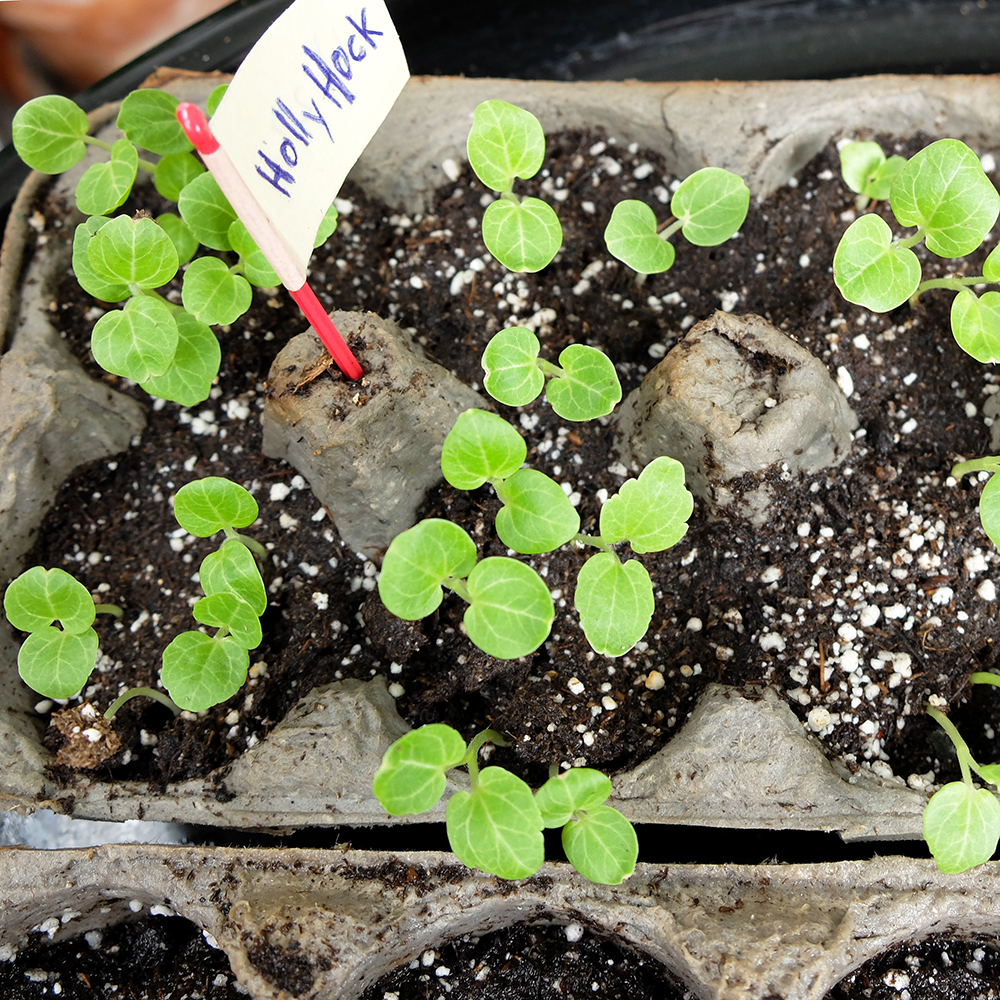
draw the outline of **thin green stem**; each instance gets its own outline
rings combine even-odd
[[[458,766],[467,765],[473,792],[477,789],[479,773],[478,756],[481,748],[487,741],[492,742],[497,746],[507,746],[506,742],[501,733],[491,729],[487,729],[477,734],[469,744],[466,755]]]
[[[472,604],[472,598],[467,586],[465,580],[459,578],[447,577],[442,583],[468,603]]]
[[[254,553],[262,558],[266,559],[268,555],[267,549],[263,544],[252,538],[241,534],[231,527],[226,526],[224,530],[226,537],[238,540]]]
[[[967,745],[952,722],[941,712],[929,704],[926,708],[927,714],[937,722],[945,731],[955,746],[963,780],[967,784],[971,786],[970,766],[975,767],[975,762]]]
[[[915,304],[923,292],[933,289],[941,288],[959,291],[966,287],[988,282],[985,276],[981,275],[963,278],[953,278],[929,279],[921,283],[910,298],[911,305]]]
[[[922,227],[918,227],[917,232],[911,236],[899,239],[894,244],[895,247],[903,249],[914,246],[922,240],[926,234],[926,230]]]
[[[102,613],[114,615],[116,617],[121,618],[123,614],[123,610],[120,606],[112,604],[99,604],[95,606],[95,613]]]
[[[565,377],[565,371],[560,367],[546,360],[538,358],[536,362],[537,367],[541,370],[544,375],[555,378]]]
[[[593,546],[605,552],[612,552],[611,544],[607,542],[600,536],[591,536],[579,532],[569,540]]]
[[[971,684],[987,684],[1000,687],[1000,675],[989,672],[973,672],[970,676],[969,680]]]
[[[181,710],[168,696],[157,690],[146,687],[140,687],[127,690],[112,703],[104,714],[105,719],[110,722],[125,703],[134,697],[149,697],[159,702],[171,710],[175,716],[179,715]]]
[[[113,145],[89,135],[84,135],[81,140],[85,143],[93,146],[109,153],[113,152]],[[139,157],[137,166],[144,171],[151,174],[155,173],[156,165],[154,162]]]
[[[951,471],[951,476],[957,480],[968,473],[982,471],[987,471],[993,473],[1000,471],[1000,456],[987,456],[970,460],[956,464]]]
[[[666,241],[670,236],[681,229],[684,224],[684,220],[676,219],[661,231],[658,234],[661,239]]]

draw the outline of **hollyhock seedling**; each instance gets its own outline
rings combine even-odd
[[[859,211],[864,210],[871,201],[884,201],[889,199],[893,182],[906,161],[904,157],[896,155],[887,158],[878,143],[869,141],[846,143],[839,151],[842,177],[849,189],[857,194],[856,204]]]
[[[524,781],[500,766],[479,770],[478,753],[487,740],[499,746],[507,745],[500,734],[490,729],[480,733],[467,746],[457,731],[445,724],[430,724],[411,731],[388,748],[373,781],[373,792],[389,814],[394,816],[418,814],[433,809],[445,791],[447,770],[467,766],[472,790],[455,792],[448,802],[445,822],[451,848],[462,863],[509,880],[532,876],[544,861],[543,828],[563,828],[562,842],[571,865],[593,882],[619,884],[634,871],[639,846],[632,825],[616,810],[604,804],[611,793],[611,779],[594,769],[576,768],[551,777],[535,795]]]

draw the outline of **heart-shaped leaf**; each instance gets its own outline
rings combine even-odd
[[[185,186],[196,177],[205,172],[205,168],[191,153],[182,152],[162,157],[156,165],[154,173],[154,185],[159,193],[170,201],[177,202]]]
[[[9,584],[4,595],[4,609],[8,619],[14,628],[30,632],[48,628],[57,620],[67,633],[83,633],[93,624],[96,615],[94,602],[86,588],[70,574],[59,568],[46,569],[41,566],[35,566],[24,572]]]
[[[210,476],[187,483],[178,490],[174,502],[174,514],[179,524],[189,533],[197,537],[207,538],[226,528],[240,528],[250,526],[258,518],[259,510],[257,502],[245,488],[225,478]]]
[[[91,347],[95,360],[109,372],[143,383],[152,376],[162,375],[170,365],[179,341],[178,327],[170,310],[164,302],[145,295],[139,295],[128,300],[123,310],[113,310],[100,318],[93,329]]]
[[[237,216],[211,173],[204,173],[191,180],[183,189],[178,200],[178,208],[181,216],[201,243],[215,250],[230,250],[229,229]]]
[[[578,810],[588,810],[598,807],[608,799],[612,790],[611,780],[604,774],[596,769],[573,767],[549,779],[536,793],[536,799],[546,828],[556,828],[564,826]]]
[[[833,263],[835,283],[843,296],[850,302],[862,305],[876,312],[886,312],[902,304],[915,292],[920,282],[920,265],[916,256],[910,249],[893,245],[891,228],[878,215],[868,214],[860,217],[846,231],[836,250]]]
[[[487,481],[501,480],[513,474],[523,463],[527,454],[527,447],[519,432],[505,420],[490,411],[475,408],[462,412],[444,441],[441,458],[442,473],[449,484],[458,489],[469,490],[477,489]]]
[[[527,655],[539,647],[548,636],[554,616],[552,599],[548,589],[538,573],[525,564],[506,557],[489,557],[479,562],[468,576],[467,587],[472,601],[464,616],[464,623],[470,640],[489,655],[502,659],[513,659]]]
[[[176,402],[183,406],[193,406],[208,398],[214,381],[219,372],[221,353],[219,342],[210,327],[183,311],[174,316],[178,333],[178,345],[170,364],[162,375],[151,377],[142,383],[143,388],[151,395]]]
[[[978,297],[969,289],[962,289],[954,298],[951,310],[951,328],[956,341],[961,348],[977,360],[984,363],[994,363],[1000,360],[1000,292],[989,291]]]
[[[467,143],[467,152],[470,165],[483,184],[496,192],[510,191],[514,178],[529,179],[539,170],[544,159],[545,145],[543,130],[537,118],[529,112],[501,100],[488,100],[477,106]]]
[[[89,628],[79,633],[69,633],[50,626],[31,632],[18,651],[18,672],[24,682],[32,689],[49,698],[62,699],[70,698],[81,690],[95,667],[99,644],[97,633]]]
[[[378,587],[383,604],[393,615],[408,620],[416,620],[431,614],[440,604],[443,596],[441,585],[448,578],[466,578],[476,563],[476,547],[470,536],[456,524],[440,519],[425,519],[393,539],[384,557]]]
[[[257,615],[263,614],[267,604],[267,596],[259,570],[252,554],[241,540],[233,538],[223,542],[219,549],[204,558],[199,573],[201,586],[207,596],[222,593],[234,593],[246,601]]]
[[[651,580],[644,566],[634,559],[622,564],[615,554],[602,552],[590,558],[581,569],[576,586],[575,603],[584,633],[594,650],[608,657],[616,657],[628,652],[642,637],[648,629],[655,605]]]
[[[586,878],[594,883],[618,885],[633,873],[638,855],[638,842],[636,833],[630,822],[617,810],[608,806],[597,806],[570,822],[564,827],[561,840],[567,858],[576,870]]]
[[[524,554],[534,554],[552,551],[572,539],[579,531],[580,517],[562,488],[548,476],[536,470],[519,469],[504,481],[498,492],[503,504],[496,517],[497,534],[507,547]]]
[[[19,156],[32,169],[51,174],[62,173],[83,159],[87,148],[82,138],[88,133],[89,125],[86,113],[72,101],[60,95],[47,95],[29,101],[21,106],[14,115],[11,128],[12,142]]]
[[[123,100],[117,120],[117,125],[133,143],[151,152],[161,155],[170,155],[188,152],[193,148],[175,114],[179,99],[164,91],[154,88],[143,88],[132,92]]]
[[[923,835],[939,869],[946,873],[960,873],[989,860],[995,852],[1000,834],[1000,803],[992,792],[985,789],[974,789],[972,785],[961,780],[944,785],[933,795],[925,808],[923,816]]]
[[[1000,283],[1000,244],[998,244],[990,253],[984,262],[983,269],[983,274],[987,282],[996,283]]]
[[[856,194],[863,194],[871,179],[886,160],[883,150],[877,142],[869,141],[856,141],[845,144],[840,150],[839,154],[842,176],[847,187]]]
[[[173,244],[178,258],[178,266],[182,266],[190,260],[198,249],[200,245],[197,239],[180,217],[172,213],[164,213],[156,217],[156,222],[168,236]]]
[[[230,637],[242,647],[248,650],[256,649],[261,643],[263,636],[259,617],[250,605],[235,593],[225,592],[205,597],[196,602],[192,610],[192,614],[196,621],[206,625],[228,629]]]
[[[255,286],[267,288],[280,286],[280,280],[275,272],[241,220],[238,219],[231,224],[228,235],[233,250],[239,255],[246,279]]]
[[[75,192],[77,206],[83,214],[103,216],[117,208],[125,201],[132,189],[138,169],[138,153],[130,141],[123,139],[115,142],[112,148],[110,161],[91,164],[78,183]]]
[[[183,709],[196,712],[205,710],[226,700],[237,692],[246,680],[249,667],[248,651],[231,638],[216,639],[198,631],[187,631],[176,636],[163,651],[161,681],[175,703]]]
[[[977,155],[964,143],[955,139],[942,139],[930,144],[910,158],[897,175],[891,191],[892,211],[901,225],[921,227],[926,233],[926,247],[941,257],[952,258],[964,256],[978,248],[992,228],[1000,212],[1000,195],[985,173]]]
[[[388,814],[397,816],[423,813],[433,808],[440,799],[446,788],[446,771],[462,762],[466,753],[466,745],[459,733],[450,726],[442,724],[430,724],[411,731],[395,742],[386,752],[373,780],[373,792]]]
[[[609,545],[627,539],[633,550],[638,553],[662,551],[676,544],[687,532],[687,521],[693,510],[693,497],[685,486],[684,465],[672,458],[662,455],[649,463],[636,479],[629,479],[620,487],[619,491],[602,506],[600,514],[601,538]]]
[[[101,216],[91,216],[78,225],[74,233],[72,264],[74,273],[81,287],[92,296],[104,302],[120,302],[130,297],[129,285],[121,281],[115,281],[101,276],[91,265],[89,255],[89,244],[94,234],[111,220]]]
[[[182,299],[185,309],[202,323],[225,325],[232,323],[246,312],[252,302],[252,291],[246,279],[240,275],[232,272],[218,257],[204,256],[193,261],[184,273]]]
[[[981,494],[979,507],[981,524],[986,534],[996,546],[1000,548],[1000,479],[995,473],[985,485]]]
[[[513,327],[501,331],[492,337],[483,353],[482,364],[485,372],[484,387],[489,394],[499,401],[511,406],[523,406],[535,400],[544,386],[544,376],[538,365],[539,341],[532,331],[524,327]]]
[[[674,262],[675,252],[673,245],[659,237],[657,230],[657,220],[651,208],[641,201],[628,199],[616,204],[604,235],[609,253],[639,273],[654,274],[668,270]]]
[[[705,167],[688,176],[680,185],[671,200],[671,210],[675,217],[683,223],[681,231],[687,240],[696,246],[715,246],[732,237],[745,220],[749,204],[750,191],[741,177],[729,171],[714,167]]]
[[[176,274],[178,267],[177,253],[169,236],[153,219],[146,217],[135,219],[121,214],[100,227],[90,240],[87,251],[91,266],[98,275],[111,282],[122,282],[149,290],[159,288],[168,283]]]
[[[621,399],[622,391],[613,362],[602,352],[588,345],[574,344],[564,349],[559,356],[559,365],[562,369],[563,374],[550,379],[546,388],[546,396],[554,411],[567,420],[580,421],[593,419],[609,414]]]
[[[456,792],[448,802],[446,824],[450,846],[462,863],[505,879],[520,879],[534,874],[544,861],[544,842],[540,812],[529,787],[524,781],[502,768],[489,766],[480,773],[477,786],[473,792]]]
[[[487,248],[505,267],[514,272],[536,272],[544,268],[554,259],[562,244],[562,228],[557,215],[550,205],[536,198],[527,198],[520,202],[507,198],[501,198],[488,206],[484,214],[482,225],[483,238]]]

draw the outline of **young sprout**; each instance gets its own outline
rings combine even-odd
[[[675,220],[659,233],[657,219],[649,206],[638,200],[625,200],[616,205],[604,234],[609,253],[637,272],[637,283],[642,283],[646,275],[664,272],[672,266],[675,256],[674,246],[666,240],[679,229],[689,242],[698,246],[717,246],[733,236],[746,219],[750,194],[748,187],[738,175],[719,168],[706,167],[693,173],[682,182],[671,199],[670,208]]]
[[[606,355],[594,348],[578,344],[570,345],[560,353],[558,366],[539,357],[540,344],[533,332],[524,327],[512,327],[499,332],[490,341],[483,353],[482,364],[485,371],[484,388],[497,400],[511,406],[523,406],[535,400],[543,389],[547,377],[546,397],[555,412],[567,420],[582,421],[609,414],[621,399],[622,391],[614,366]]]
[[[552,598],[545,584],[535,571],[523,563],[507,557],[489,557],[477,562],[476,545],[464,530],[451,522],[440,519],[426,519],[394,538],[385,555],[378,585],[381,599],[391,613],[405,620],[424,618],[438,608],[443,598],[442,586],[452,590],[469,604],[464,616],[464,625],[470,640],[483,651],[500,659],[513,659],[533,653],[547,637],[554,617]]]
[[[501,196],[485,210],[482,224],[483,238],[488,250],[508,269],[515,272],[533,272],[541,270],[553,260],[562,243],[562,227],[554,210],[545,202],[532,197],[521,199],[513,193],[513,180],[532,178],[541,167],[545,157],[545,139],[540,123],[531,113],[501,100],[488,100],[475,109],[473,125],[467,140],[467,154],[471,167],[483,184]]]
[[[563,828],[563,846],[572,865],[591,881],[617,885],[634,871],[638,850],[634,828],[619,812],[603,804],[611,792],[611,782],[605,775],[590,769],[574,769],[552,778],[534,795],[524,781],[499,766],[479,771],[478,754],[487,739],[500,746],[506,745],[499,733],[489,729],[477,735],[467,747],[459,734],[449,725],[432,724],[413,730],[389,747],[373,780],[373,792],[388,813],[395,816],[420,814],[433,808],[445,792],[447,770],[467,765],[472,790],[455,792],[448,803],[445,822],[451,848],[462,863],[509,880],[532,876],[544,861],[543,828]]]
[[[840,160],[842,177],[849,189],[857,194],[856,205],[859,211],[864,210],[871,201],[884,201],[889,199],[893,182],[906,161],[904,157],[896,155],[887,158],[877,142],[847,142],[840,150]]]
[[[975,761],[967,745],[952,722],[942,712],[929,705],[926,712],[941,725],[955,746],[962,775],[961,780],[946,784],[933,795],[924,810],[923,819],[924,838],[940,870],[946,873],[959,873],[986,862],[995,853],[1000,835],[1000,802],[994,792],[973,786],[971,774],[973,770],[987,785],[1000,786],[1000,764],[980,765]],[[971,684],[990,684],[1000,687],[1000,676],[985,672],[974,672],[969,679]]]
[[[928,251],[947,259],[967,256],[980,246],[1000,215],[1000,197],[972,149],[956,139],[942,139],[928,145],[898,169],[889,196],[893,213],[900,226],[917,228],[913,235],[894,240],[890,226],[876,214],[863,215],[849,226],[836,250],[833,261],[835,282],[845,299],[880,313],[894,309],[909,299],[913,304],[926,289],[945,288],[958,291],[951,310],[951,329],[960,348],[985,364],[1000,360],[1000,294],[991,291],[978,298],[970,286],[983,283],[1000,283],[1000,254],[996,247],[986,260],[982,276],[921,280],[921,265],[911,248],[924,239]]]

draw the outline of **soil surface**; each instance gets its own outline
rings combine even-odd
[[[214,543],[185,535],[172,518],[170,498],[186,481],[212,474],[247,484],[261,505],[261,521],[248,531],[271,551],[264,645],[251,654],[250,679],[236,698],[205,713],[178,717],[147,701],[131,702],[119,715],[124,747],[96,776],[165,782],[208,773],[261,739],[311,686],[345,677],[386,676],[409,723],[452,722],[467,738],[489,725],[507,734],[510,745],[492,758],[537,783],[553,762],[621,770],[655,753],[680,728],[706,682],[775,687],[833,756],[923,788],[958,776],[948,742],[922,712],[929,697],[950,706],[977,759],[994,761],[1000,692],[978,692],[964,710],[969,672],[993,668],[998,555],[978,524],[979,479],[949,479],[955,461],[991,452],[986,400],[1000,389],[1000,375],[961,352],[948,331],[952,293],[936,291],[881,317],[843,301],[832,282],[831,263],[836,243],[856,211],[832,146],[750,213],[739,234],[718,248],[697,248],[678,236],[675,266],[637,286],[631,271],[610,258],[600,238],[614,203],[624,197],[643,199],[666,221],[672,184],[660,157],[597,134],[554,135],[542,173],[517,189],[555,204],[566,233],[556,262],[536,275],[510,275],[484,251],[478,223],[489,195],[464,165],[423,217],[408,218],[345,188],[339,230],[314,256],[311,282],[330,308],[373,310],[407,328],[433,358],[478,389],[482,349],[492,334],[513,324],[535,328],[551,361],[571,342],[591,343],[611,355],[627,395],[692,325],[720,309],[761,314],[820,358],[849,395],[860,422],[851,453],[839,468],[795,479],[771,469],[777,497],[763,529],[735,520],[711,521],[697,504],[686,537],[666,553],[640,556],[655,582],[656,606],[649,632],[628,655],[611,660],[590,651],[572,606],[574,579],[589,553],[579,546],[528,559],[552,589],[557,615],[550,641],[529,658],[500,662],[476,650],[459,630],[464,604],[452,594],[430,619],[410,625],[389,618],[377,597],[377,567],[349,550],[295,468],[261,456],[259,420],[270,361],[304,323],[284,291],[256,291],[250,313],[221,332],[223,366],[210,400],[190,410],[153,400],[147,429],[132,451],[81,470],[62,490],[27,563],[67,568],[101,599],[126,609],[121,622],[100,616],[100,666],[82,695],[104,709],[125,686],[156,684],[162,649],[177,632],[194,626],[189,607],[201,594],[193,574]],[[594,532],[601,504],[630,474],[612,450],[613,419],[573,425],[556,416],[542,399],[518,410],[496,407],[525,434],[529,465],[555,477],[578,507],[585,531]],[[489,486],[468,494],[443,485],[428,498],[426,515],[453,519],[471,532],[483,556],[507,554],[491,528],[498,502]],[[143,392],[99,370],[87,356],[90,329],[105,307],[82,295],[69,273],[51,309],[68,342],[97,378],[146,400]],[[994,236],[981,251],[958,263],[927,256],[924,276],[977,272]],[[39,239],[67,240],[53,204],[44,203],[34,217]],[[925,144],[919,137],[904,146],[884,140],[886,150],[913,153]]]

